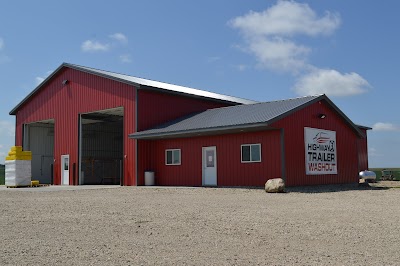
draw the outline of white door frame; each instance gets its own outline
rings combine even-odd
[[[217,153],[216,146],[211,146],[207,147],[202,147],[202,185],[205,186],[217,186],[217,178],[218,180],[217,171]],[[213,150],[214,152],[214,159],[215,177],[215,182],[210,183],[206,183],[206,170],[207,166],[206,165],[207,161],[206,154],[206,150]]]
[[[70,158],[69,154],[65,155],[61,155],[61,185],[69,185],[70,167],[70,163],[69,156]],[[66,171],[65,169],[65,165],[64,160],[67,159],[68,159],[68,166]],[[66,175],[66,172],[67,174],[66,180],[64,180],[64,176]],[[68,171],[68,174],[67,172]]]

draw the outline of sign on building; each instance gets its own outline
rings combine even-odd
[[[333,174],[337,174],[337,163],[336,140],[336,132],[327,130],[311,128],[304,127],[305,139],[305,153],[306,175]]]

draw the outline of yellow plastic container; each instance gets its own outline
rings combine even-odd
[[[7,161],[16,160],[32,160],[32,156],[17,156],[13,155],[12,156],[8,156],[4,159]]]
[[[39,180],[32,180],[31,182],[31,186],[38,186],[39,184]]]
[[[32,152],[30,151],[22,151],[22,147],[20,146],[12,146],[10,150],[7,157],[6,158],[5,157],[6,161],[19,160],[32,160]]]
[[[11,151],[7,154],[10,156],[14,155],[19,156],[30,156],[32,155],[31,151]]]
[[[11,151],[22,151],[22,146],[13,146],[12,148],[11,146]]]

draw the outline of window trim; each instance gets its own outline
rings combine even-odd
[[[177,165],[181,165],[182,158],[181,153],[181,149],[166,149],[165,152],[165,165],[170,166]],[[174,151],[179,151],[179,163],[174,163]],[[170,151],[172,154],[172,163],[168,164],[167,159],[167,153]]]
[[[262,162],[262,156],[261,147],[261,143],[254,143],[250,144],[242,144],[240,150],[241,148],[241,163],[258,163]],[[255,145],[259,146],[259,160],[257,161],[252,160],[251,155],[252,154],[251,152],[252,146],[256,146]],[[249,146],[250,148],[250,160],[248,161],[243,161],[243,147],[245,146]]]

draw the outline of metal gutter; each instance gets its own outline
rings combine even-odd
[[[228,126],[208,128],[196,129],[185,130],[168,132],[153,133],[143,134],[137,133],[129,134],[129,138],[138,139],[152,139],[169,138],[189,136],[207,135],[219,133],[233,133],[245,131],[264,129],[270,124],[262,122],[264,123],[247,124]]]
[[[372,130],[373,128],[365,126],[359,125],[360,124],[355,124],[357,127],[365,130]]]

